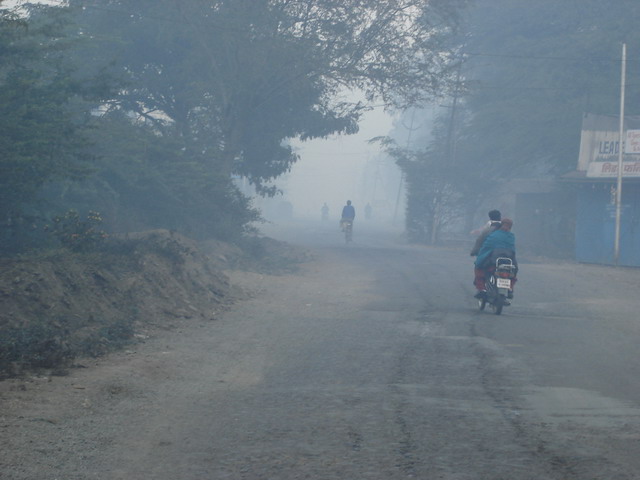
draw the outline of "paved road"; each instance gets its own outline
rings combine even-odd
[[[310,246],[315,256],[298,274],[279,276],[240,275],[237,280],[254,292],[253,298],[237,305],[217,322],[192,326],[148,345],[135,354],[96,366],[92,373],[101,377],[103,385],[81,395],[95,406],[90,413],[60,414],[59,425],[68,440],[37,467],[43,476],[16,476],[6,478],[115,479],[301,479],[592,480],[640,478],[640,391],[637,354],[640,271],[521,259],[521,274],[514,304],[500,316],[477,311],[473,298],[471,260],[462,250],[408,246],[396,241],[397,236],[356,229],[354,244],[345,247],[332,227],[297,230],[293,236],[274,229],[274,234]],[[79,446],[83,456],[72,456]]]

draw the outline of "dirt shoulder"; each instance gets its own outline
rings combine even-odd
[[[85,480],[89,478],[179,478],[160,471],[163,467],[150,460],[156,455],[177,448],[181,453],[174,461],[187,463],[194,438],[179,446],[176,440],[188,426],[193,428],[189,435],[197,434],[196,424],[202,419],[194,410],[194,401],[207,389],[227,391],[253,384],[264,367],[263,362],[273,340],[269,338],[271,323],[255,320],[265,309],[281,309],[282,298],[274,293],[284,291],[294,296],[298,305],[309,313],[309,298],[317,298],[319,285],[325,288],[341,276],[340,283],[348,283],[359,272],[337,262],[338,271],[320,268],[316,261],[300,264],[301,273],[268,274],[269,267],[261,271],[242,269],[226,270],[222,272],[229,288],[227,299],[236,300],[234,308],[219,304],[225,311],[215,315],[167,316],[138,320],[136,341],[125,346],[121,350],[97,357],[78,357],[65,376],[56,376],[46,369],[0,381],[0,478],[19,480],[35,478],[64,478],[68,480]],[[142,469],[134,475],[127,470],[129,460]],[[227,263],[238,263],[230,258]]]
[[[67,479],[101,478],[96,475],[99,469],[87,465],[98,463],[113,442],[126,442],[117,432],[126,425],[134,426],[145,420],[158,401],[156,389],[171,382],[179,383],[179,378],[189,373],[181,369],[189,348],[176,347],[184,342],[196,342],[197,335],[215,326],[214,317],[196,316],[165,316],[153,319],[153,324],[139,322],[135,339],[122,349],[97,357],[78,357],[62,377],[55,370],[45,369],[31,370],[20,375],[0,381],[0,478],[14,479],[45,478],[58,474]],[[108,458],[109,463],[117,465],[118,459]],[[249,293],[247,287],[239,287],[239,291]],[[179,350],[182,357],[176,357]],[[138,449],[140,445],[130,447]]]
[[[10,378],[30,372],[45,375],[65,375],[75,364],[84,362],[83,358],[95,358],[111,351],[126,348],[151,335],[154,330],[174,328],[182,320],[213,320],[242,294],[231,283],[225,269],[282,270],[293,265],[302,257],[297,253],[293,254],[280,242],[262,238],[249,240],[245,251],[228,244],[212,242],[202,245],[176,233],[159,230],[132,235],[118,240],[99,253],[77,253],[61,250],[34,258],[0,260],[0,378]]]

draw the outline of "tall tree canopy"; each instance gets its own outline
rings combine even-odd
[[[1,165],[6,195],[2,203],[6,220],[21,206],[33,204],[41,194],[48,195],[48,206],[80,206],[108,211],[120,228],[158,227],[199,230],[199,235],[218,235],[227,230],[239,232],[257,216],[231,181],[234,176],[246,177],[265,195],[275,191],[266,184],[289,169],[298,157],[287,143],[290,138],[308,139],[356,132],[365,105],[349,100],[347,93],[355,89],[390,106],[405,106],[428,99],[448,88],[453,60],[444,41],[455,29],[457,11],[467,0],[390,0],[382,2],[351,0],[69,0],[56,7],[35,6],[18,22],[29,27],[20,31],[13,22],[0,25],[1,78],[0,109],[5,109]],[[69,182],[88,173],[87,159],[93,159],[91,173],[81,185]],[[74,24],[59,20],[71,13]]]
[[[0,9],[0,226],[0,235],[5,246],[20,241],[13,237],[19,227],[30,215],[42,187],[53,180],[80,177],[87,173],[90,159],[84,139],[85,128],[89,120],[89,102],[114,95],[102,80],[87,77],[75,69],[68,56],[74,44],[68,30],[69,21],[65,10],[41,7],[31,10],[28,17],[15,15],[11,10]]]
[[[216,169],[245,176],[259,186],[287,171],[298,158],[282,141],[295,137],[305,139],[355,131],[363,105],[346,103],[340,96],[347,89],[361,89],[371,98],[379,98],[390,104],[403,105],[422,100],[442,90],[447,83],[450,61],[442,41],[454,24],[456,8],[465,0],[441,1],[392,0],[383,2],[356,0],[155,0],[70,0],[70,6],[78,8],[79,20],[91,34],[116,47],[114,58],[128,74],[130,85],[119,98],[119,107],[131,110],[158,123],[172,123],[201,151],[206,151]]]

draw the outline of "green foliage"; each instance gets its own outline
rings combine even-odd
[[[217,169],[226,175],[237,174],[247,178],[266,194],[271,192],[262,185],[289,170],[298,157],[283,141],[291,137],[310,138],[325,137],[334,133],[355,133],[363,105],[342,102],[338,94],[344,88],[363,89],[369,98],[382,97],[386,102],[400,104],[423,99],[445,86],[449,65],[442,39],[451,30],[456,10],[465,0],[416,3],[411,0],[395,0],[387,2],[364,2],[360,0],[295,0],[230,0],[215,2],[200,0],[176,2],[169,0],[113,0],[106,9],[102,1],[71,0],[70,5],[78,7],[78,19],[93,36],[105,42],[104,50],[116,51],[116,63],[129,77],[130,84],[116,100],[121,109],[134,112],[151,122],[164,134],[168,124],[174,125],[177,132],[212,159]]]
[[[25,327],[18,327],[4,328],[0,337],[0,373],[7,374],[12,374],[14,369],[21,367],[38,368],[47,368],[56,367],[71,359],[73,355],[64,339],[64,330],[46,321],[34,324]]]
[[[424,99],[447,87],[451,62],[443,41],[455,27],[457,10],[466,0],[415,3],[411,0],[366,3],[361,0],[226,0],[215,2],[208,0],[69,0],[63,8],[31,4],[28,16],[20,19],[4,13],[0,23],[0,181],[0,235],[4,252],[18,250],[38,220],[67,209],[102,211],[109,220],[108,229],[123,231],[156,228],[176,229],[190,236],[235,239],[250,231],[260,216],[233,183],[232,177],[246,178],[263,194],[274,194],[273,180],[289,170],[299,158],[286,141],[291,138],[309,139],[356,132],[364,105],[345,102],[340,94],[348,88],[363,90],[369,99],[380,98],[389,104],[402,105]]]
[[[100,247],[108,236],[106,232],[97,228],[102,224],[102,216],[97,212],[89,211],[85,219],[82,219],[78,212],[74,210],[70,210],[62,216],[55,216],[52,220],[52,225],[46,227],[46,230],[59,241],[62,246],[76,252],[86,252],[94,250]]]
[[[69,40],[69,22],[63,9],[41,8],[33,11],[29,17],[19,19],[6,10],[0,10],[0,233],[2,251],[12,251],[29,244],[34,223],[46,215],[40,205],[42,189],[51,182],[63,179],[78,179],[90,174],[90,163],[85,136],[89,107],[86,101],[95,100],[107,92],[88,79],[81,79],[66,55],[73,45]]]
[[[185,139],[174,129],[166,127],[161,135],[146,123],[132,123],[131,119],[118,110],[95,119],[96,125],[92,137],[96,159],[96,174],[90,179],[64,188],[65,198],[83,199],[107,215],[109,231],[124,231],[160,228],[179,231],[194,238],[217,238],[235,241],[249,228],[251,223],[259,220],[259,213],[251,208],[249,200],[240,193],[229,177],[216,169],[215,158],[211,158]]]
[[[458,169],[455,164],[452,154],[447,147],[448,122],[439,121],[428,147],[416,149],[399,147],[395,141],[389,138],[383,139],[382,144],[388,154],[394,159],[404,174],[407,195],[406,210],[406,230],[409,240],[420,243],[438,243],[439,235],[443,225],[459,217],[460,204],[464,199],[464,195],[458,190],[460,178]]]
[[[78,329],[79,319],[71,320],[64,318],[53,319],[47,318],[32,322],[25,326],[5,326],[0,329],[0,378],[4,376],[13,376],[26,369],[59,369],[68,365],[78,356],[91,356],[96,357],[132,342],[134,332],[132,316],[119,319],[111,319],[103,323],[94,319],[86,323],[97,325],[81,333]]]

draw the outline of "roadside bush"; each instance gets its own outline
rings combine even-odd
[[[44,321],[37,324],[32,324],[22,327],[12,327],[3,329],[0,336],[0,372],[5,375],[13,374],[24,368],[50,368],[65,363],[73,356],[64,339],[64,330]]]
[[[97,357],[132,342],[133,334],[133,321],[130,317],[101,323],[93,321],[87,322],[92,328],[79,328],[77,320],[69,322],[62,317],[54,321],[46,319],[18,327],[14,326],[0,329],[0,378],[16,375],[25,370],[42,369],[59,369],[69,365],[76,358],[82,356]]]
[[[64,247],[76,252],[85,252],[94,250],[103,243],[108,236],[106,232],[97,228],[102,224],[102,217],[98,212],[90,211],[84,220],[76,210],[71,209],[65,215],[54,217],[52,225],[45,227],[45,230],[50,232]]]

